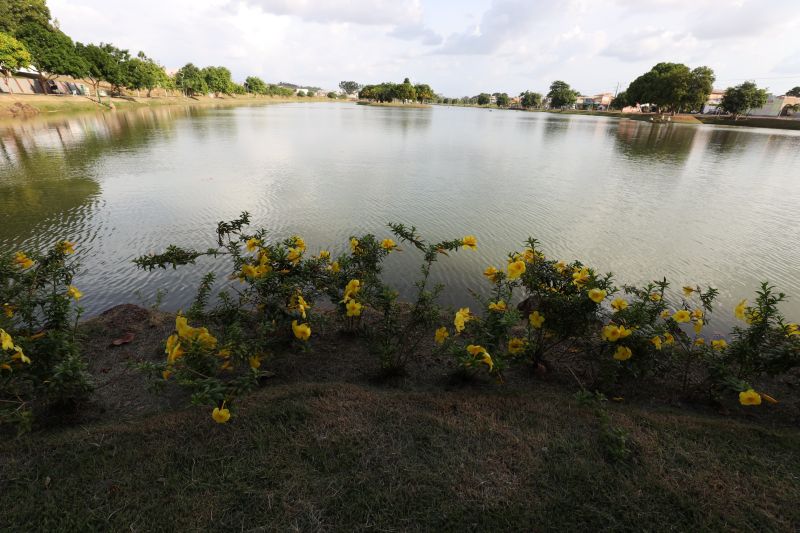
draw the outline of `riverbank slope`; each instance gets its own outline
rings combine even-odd
[[[62,426],[0,443],[0,487],[9,503],[0,520],[0,530],[215,530],[228,529],[313,530],[570,531],[745,530],[790,531],[800,522],[800,431],[795,424],[778,423],[764,411],[734,410],[727,415],[641,399],[610,402],[577,398],[574,390],[551,375],[513,374],[504,385],[482,380],[464,381],[449,377],[450,362],[427,353],[410,361],[410,378],[377,380],[377,361],[356,338],[322,329],[311,350],[277,354],[263,362],[274,374],[262,388],[237,403],[234,417],[225,425],[214,424],[206,407],[182,408],[187,399],[146,390],[133,362],[163,359],[163,340],[174,327],[174,315],[121,305],[81,325],[81,335],[98,388],[94,401]],[[110,342],[124,332],[133,333],[133,342],[115,347]]]
[[[327,98],[309,98],[258,96],[249,95],[214,98],[206,96],[192,97],[133,97],[115,98],[103,97],[101,103],[87,97],[81,96],[32,95],[20,94],[0,94],[0,120],[21,119],[58,114],[105,111],[110,111],[112,103],[114,109],[122,110],[146,107],[173,106],[223,106],[256,105],[273,103],[335,101]]]

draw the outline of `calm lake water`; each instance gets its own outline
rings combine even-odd
[[[684,284],[710,284],[721,289],[717,326],[728,320],[737,299],[751,296],[761,280],[768,280],[795,298],[783,307],[789,318],[800,319],[800,132],[649,123],[594,117],[462,108],[405,109],[310,103],[215,109],[150,109],[66,118],[54,121],[0,125],[0,249],[43,248],[60,239],[77,240],[82,270],[75,283],[85,292],[84,306],[91,315],[118,303],[152,301],[158,287],[169,288],[163,308],[176,310],[190,302],[201,273],[214,269],[225,277],[224,261],[207,261],[175,271],[137,272],[130,259],[175,243],[203,249],[214,244],[215,223],[247,211],[277,238],[301,233],[313,253],[322,248],[345,251],[350,234],[368,232],[388,237],[387,221],[415,224],[430,239],[455,238],[474,233],[480,242],[478,252],[462,251],[436,265],[436,278],[448,284],[443,302],[456,305],[474,303],[466,288],[485,289],[482,271],[489,264],[501,266],[508,250],[519,249],[529,235],[540,240],[547,256],[567,260],[578,258],[602,271],[613,271],[619,282],[639,283],[666,276],[678,288]],[[419,256],[409,251],[389,256],[387,277],[408,287],[418,271]]]

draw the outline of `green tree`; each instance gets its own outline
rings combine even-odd
[[[797,86],[787,91],[786,96],[800,97],[800,86]]]
[[[0,74],[7,76],[19,69],[27,67],[31,62],[31,55],[22,43],[13,37],[0,31]]]
[[[330,99],[336,99],[338,95],[337,94],[336,92],[332,91],[331,91],[327,93],[327,97]]]
[[[341,81],[339,84],[339,88],[346,94],[353,94],[358,93],[362,86],[357,83],[358,82],[352,81]]]
[[[663,110],[667,110],[672,112],[700,110],[710,94],[715,77],[713,70],[707,67],[699,67],[692,70],[684,64],[663,62],[656,65],[648,72],[637,78],[631,83],[626,91],[629,102],[654,104]]]
[[[487,105],[490,103],[491,99],[491,95],[487,93],[480,93],[477,98],[477,104],[480,105]]]
[[[209,90],[204,76],[200,69],[191,63],[188,63],[175,74],[175,85],[180,89],[188,96],[193,96],[199,94],[206,94]]]
[[[414,86],[416,98],[419,102],[423,102],[433,100],[436,96],[434,92],[428,84],[418,84]]]
[[[32,23],[37,24],[42,27],[50,29],[50,13],[45,0],[0,0],[0,32],[8,33],[15,36],[19,28],[26,23]]]
[[[79,42],[75,46],[77,53],[85,63],[86,67],[84,77],[88,79],[94,88],[95,95],[100,102],[99,90],[99,86],[102,81],[108,81],[111,79],[117,79],[116,70],[119,69],[119,65],[115,58],[105,49],[100,46],[92,44],[85,45]]]
[[[248,92],[255,94],[266,94],[268,90],[267,84],[263,80],[258,77],[251,76],[246,78],[245,83]]]
[[[153,89],[159,87],[166,88],[169,84],[169,79],[163,67],[140,51],[136,58],[131,58],[125,65],[127,72],[127,79],[128,87],[136,90],[147,89],[147,96],[150,97]]]
[[[510,103],[510,99],[507,93],[500,93],[496,95],[496,103],[498,107],[508,107],[509,103]]]
[[[550,100],[550,106],[553,108],[563,108],[571,105],[575,103],[579,93],[571,88],[570,85],[565,82],[560,80],[555,80],[550,86],[547,96]]]
[[[614,98],[611,102],[609,106],[610,109],[621,110],[626,107],[630,105],[628,97],[626,91],[620,91]]]
[[[227,88],[226,93],[234,95],[243,95],[247,93],[247,88],[243,85],[235,82],[231,82]]]
[[[539,93],[529,91],[525,91],[520,94],[520,105],[526,109],[539,107],[542,102],[542,95]]]
[[[101,43],[99,46],[109,55],[115,64],[115,68],[110,69],[106,74],[106,81],[112,85],[113,93],[120,94],[122,87],[127,87],[131,81],[128,78],[128,70],[127,63],[132,59],[128,50],[118,48],[110,43]]]
[[[216,67],[210,66],[202,69],[202,74],[205,80],[208,90],[218,96],[223,93],[227,93],[231,83],[232,83],[231,73],[227,68],[220,66]]]
[[[733,115],[735,119],[751,109],[762,107],[766,104],[768,96],[766,90],[758,88],[756,84],[748,81],[734,87],[729,87],[725,92],[720,103],[720,107],[725,111]]]
[[[67,75],[76,78],[80,78],[86,73],[87,65],[77,53],[71,39],[60,30],[50,29],[35,22],[28,22],[23,24],[18,28],[17,37],[29,51],[31,56],[31,65],[37,74],[45,94],[49,92],[48,82],[60,75]]]
[[[405,78],[404,82],[396,86],[394,94],[394,97],[400,100],[405,101],[411,101],[416,100],[416,91],[414,87],[410,82],[409,78]]]

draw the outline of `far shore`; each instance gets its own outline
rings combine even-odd
[[[252,105],[298,102],[338,102],[343,101],[320,97],[286,97],[258,96],[252,95],[211,97],[207,96],[187,97],[183,96],[165,97],[102,97],[99,104],[95,98],[79,96],[12,94],[0,94],[0,122],[24,120],[36,117],[88,112],[103,112],[112,110],[124,110],[149,107],[174,106],[206,106],[210,107]]]
[[[741,117],[736,120],[730,117],[709,115],[675,114],[677,115],[666,115],[669,119],[669,123],[696,125],[704,124],[709,125],[748,127],[793,130],[800,130],[800,120],[788,118],[770,117]],[[652,122],[651,118],[662,116],[657,113],[623,113],[619,111],[562,110],[509,108],[500,108],[495,105],[457,104],[435,104],[447,107],[470,107],[494,110],[506,110],[524,112],[560,114],[570,115],[599,116],[610,118],[635,120],[648,122]]]
[[[355,101],[359,105],[381,107],[388,107],[411,108],[430,108],[432,105],[421,103],[411,103],[389,102],[377,102],[361,100]]]

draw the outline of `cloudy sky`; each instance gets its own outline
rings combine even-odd
[[[553,79],[562,79],[587,94],[621,88],[660,60],[713,67],[721,88],[751,79],[779,94],[800,84],[800,11],[797,0],[610,0],[604,2],[516,0],[137,0],[48,0],[51,11],[65,32],[80,42],[110,42],[135,52],[141,49],[170,69],[191,61],[200,66],[223,65],[230,68],[238,82],[253,74],[272,82],[285,81],[334,89],[343,78],[369,83],[410,78],[415,82],[427,82],[443,96],[461,96],[487,92],[544,91]]]

